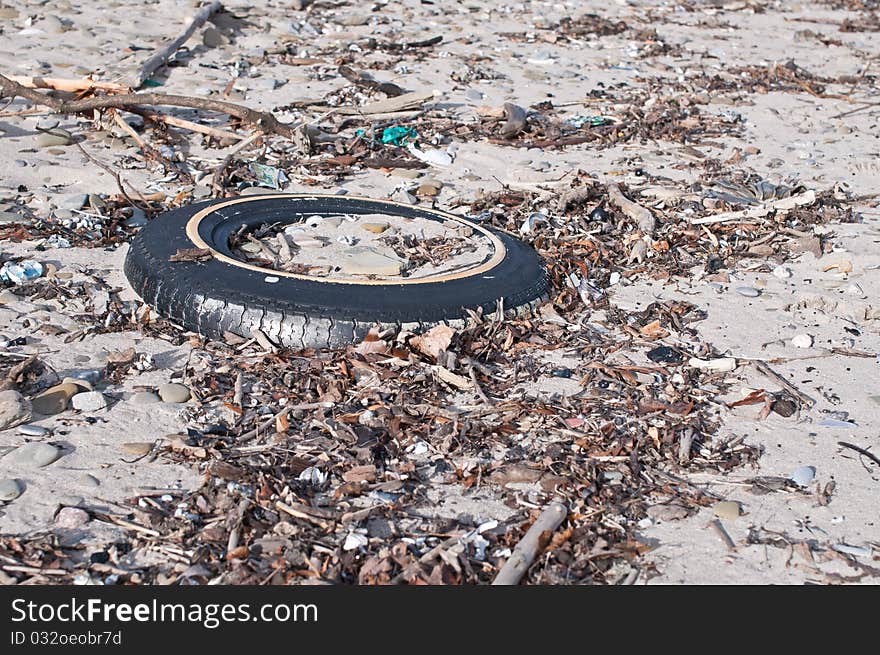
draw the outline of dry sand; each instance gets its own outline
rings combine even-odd
[[[880,391],[877,359],[829,354],[833,347],[880,353],[877,180],[879,170],[877,109],[835,118],[851,108],[844,85],[831,86],[832,98],[807,93],[717,94],[707,111],[741,115],[742,136],[722,135],[698,146],[705,155],[766,176],[791,177],[816,191],[846,185],[864,222],[833,226],[835,251],[818,259],[807,253],[785,264],[793,274],[787,279],[748,270],[745,259],[724,284],[712,286],[697,269],[690,280],[671,283],[627,280],[613,288],[612,303],[623,308],[642,308],[653,299],[683,298],[707,311],[708,319],[698,325],[701,337],[732,357],[783,360],[774,369],[818,402],[795,418],[756,418],[760,405],[724,410],[720,435],[742,435],[765,450],[756,468],[693,477],[690,482],[742,505],[742,517],[721,520],[736,548],[728,550],[713,527],[711,507],[684,521],[645,521],[639,535],[655,546],[636,567],[638,583],[737,583],[876,582],[880,537],[876,506],[880,467],[837,443],[842,440],[876,452],[880,446]],[[526,106],[550,99],[574,115],[591,112],[582,100],[593,91],[647,74],[685,80],[691,71],[793,61],[817,75],[859,77],[880,52],[880,31],[841,32],[839,22],[858,15],[823,3],[693,2],[694,12],[666,2],[561,3],[527,2],[510,12],[503,2],[473,2],[462,4],[378,3],[374,13],[358,3],[342,3],[322,39],[354,39],[402,27],[413,41],[442,33],[449,42],[398,69],[373,71],[414,91],[436,91],[461,116],[474,117],[474,104],[499,106],[508,100]],[[158,459],[128,464],[123,442],[146,442],[187,429],[187,405],[131,403],[132,392],[167,382],[182,369],[190,349],[130,331],[69,342],[34,329],[50,322],[61,326],[76,320],[51,300],[0,304],[0,332],[8,337],[28,335],[28,344],[13,351],[38,354],[62,377],[96,367],[98,353],[133,347],[154,356],[156,368],[105,389],[117,402],[108,409],[82,416],[69,412],[33,421],[54,431],[49,440],[64,447],[65,456],[37,472],[17,470],[0,460],[0,478],[15,477],[26,485],[22,496],[0,508],[0,533],[25,534],[49,528],[60,504],[108,508],[145,489],[193,488],[199,484],[199,471]],[[124,79],[150,52],[129,47],[151,48],[178,30],[192,10],[187,2],[41,3],[6,1],[0,23],[0,71],[7,74]],[[550,185],[576,167],[639,188],[638,168],[681,184],[697,179],[693,153],[672,142],[632,143],[600,150],[586,144],[561,150],[512,149],[482,141],[461,141],[453,166],[429,172],[444,184],[437,206],[448,209],[500,184]],[[31,211],[44,218],[61,197],[76,193],[116,193],[115,180],[71,146],[52,150],[35,148],[37,116],[0,117],[0,204],[11,204],[24,193]],[[224,2],[240,18],[221,24],[228,44],[208,48],[194,37],[180,65],[162,71],[162,91],[185,94],[220,93],[241,61],[292,37],[310,17],[284,2],[250,3]],[[608,18],[639,22],[650,8],[662,39],[679,47],[672,54],[638,58],[637,45],[619,36],[588,38],[576,46],[521,43],[498,38],[495,33],[530,30],[524,23],[587,11],[591,6]],[[339,77],[317,78],[298,66],[256,67],[235,82],[230,98],[293,120],[299,113],[277,109],[304,98],[320,98],[345,84]],[[87,137],[84,146],[141,191],[175,194],[180,185],[145,166],[136,148],[119,136],[91,137],[86,120],[60,119],[60,126]],[[47,249],[36,257],[76,276],[89,276],[128,289],[120,270],[126,246],[113,250]],[[399,195],[403,179],[367,168],[338,184],[328,177],[317,188],[380,197]],[[752,494],[744,480],[762,475],[786,476],[800,466],[815,466],[816,478],[803,493]],[[482,496],[446,492],[451,512],[503,519],[507,508]],[[733,400],[741,390],[780,387],[746,364],[731,374]],[[203,148],[195,138],[178,146],[194,162],[218,163],[229,150]],[[531,394],[574,393],[571,381],[548,377],[527,389]],[[806,543],[826,547],[855,546],[851,560],[812,554]],[[287,191],[317,190],[289,166]],[[5,256],[35,254],[30,243],[1,243]],[[0,447],[17,446],[27,438],[14,428],[0,433]],[[483,78],[457,85],[450,76],[483,67]],[[100,541],[106,537],[94,521],[79,538]],[[824,270],[830,263],[847,260],[853,265],[849,274]],[[790,340],[801,333],[812,336],[812,348],[796,348]],[[783,535],[783,546],[749,542],[772,534]],[[835,482],[830,504],[821,504],[816,492]],[[747,284],[762,291],[756,299],[740,295],[734,289]],[[824,427],[828,417],[853,420],[853,427]],[[841,43],[822,46],[805,29]],[[875,90],[859,87],[855,95],[870,102]],[[465,96],[467,89],[484,93],[477,104]],[[101,481],[97,488],[83,482],[86,472]],[[317,49],[303,44],[301,57],[313,56]],[[17,99],[5,111],[21,109],[26,103]]]

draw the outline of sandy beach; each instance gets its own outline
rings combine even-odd
[[[555,499],[569,512],[523,580],[532,584],[876,584],[880,573],[880,534],[875,503],[880,482],[880,207],[877,196],[880,14],[871,2],[473,2],[459,3],[227,2],[139,90],[234,102],[296,127],[294,138],[268,133],[222,113],[144,103],[149,112],[98,110],[61,116],[24,98],[4,98],[0,112],[0,264],[34,260],[42,275],[0,289],[0,522],[0,584],[361,583],[483,584],[491,582],[531,523]],[[277,349],[246,338],[209,340],[149,311],[122,273],[129,240],[164,211],[202,200],[276,191],[358,195],[442,209],[511,233],[533,245],[548,264],[553,291],[532,317],[502,319],[486,306],[481,322],[421,341],[406,331],[334,351]],[[132,83],[144,61],[193,18],[192,2],[5,2],[0,5],[0,75]],[[411,127],[421,152],[441,153],[442,165],[421,160],[405,143],[380,140],[389,127]],[[394,109],[402,93],[420,96],[413,108]],[[510,103],[522,111],[522,124],[509,129]],[[365,75],[357,83],[340,71],[345,65]],[[149,111],[190,123],[150,120]]]

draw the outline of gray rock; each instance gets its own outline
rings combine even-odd
[[[23,488],[20,482],[14,479],[0,479],[0,501],[9,502],[20,496],[23,492]]]
[[[88,199],[88,195],[83,193],[74,193],[60,196],[55,199],[56,206],[61,209],[72,210],[79,210],[84,206]]]
[[[225,44],[227,40],[223,34],[215,27],[207,27],[203,33],[203,44],[208,47],[213,48],[219,47]]]
[[[185,385],[176,383],[170,383],[161,385],[157,389],[158,394],[162,401],[169,403],[183,403],[188,401],[191,396],[190,390]]]
[[[142,227],[146,225],[148,221],[146,214],[144,211],[138,208],[133,208],[132,216],[124,220],[123,223],[126,227],[134,228],[138,227]]]
[[[161,402],[161,398],[155,393],[148,391],[140,391],[135,393],[130,397],[130,402],[137,404],[152,404]]]
[[[72,141],[72,134],[66,130],[59,128],[40,133],[36,138],[36,145],[40,148],[45,148],[69,145]]]
[[[484,97],[483,93],[477,89],[469,88],[465,93],[465,98],[469,101],[476,103],[481,102]]]
[[[47,428],[37,425],[27,424],[18,426],[18,433],[28,436],[35,437],[41,437],[45,436],[50,432]]]
[[[81,393],[74,396],[71,401],[73,408],[83,412],[93,412],[105,409],[108,405],[108,399],[104,394],[98,391],[88,391],[90,392]]]
[[[31,418],[31,403],[17,391],[13,390],[0,391],[0,430],[4,430],[18,425],[27,421]]]
[[[343,273],[349,275],[366,275],[389,276],[399,275],[403,264],[400,260],[394,259],[372,250],[353,248],[340,264]]]
[[[45,131],[46,130],[54,130],[58,125],[58,119],[47,116],[46,118],[42,118],[37,121],[37,129]]]
[[[50,444],[38,442],[31,442],[22,445],[12,451],[3,458],[5,463],[32,469],[46,466],[54,462],[62,455],[62,451],[58,448]]]

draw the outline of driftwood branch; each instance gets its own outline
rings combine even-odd
[[[15,76],[11,75],[7,78],[27,88],[58,90],[73,93],[79,93],[99,90],[120,93],[129,92],[130,88],[122,84],[96,81],[88,78],[75,79],[34,76]]]
[[[167,43],[145,61],[140,68],[136,76],[134,87],[139,88],[157,69],[166,64],[170,58],[185,42],[189,40],[196,30],[208,20],[211,16],[222,8],[220,0],[214,0],[209,4],[203,7],[198,11],[182,33]]]
[[[0,97],[23,97],[33,102],[50,108],[56,114],[70,114],[94,110],[111,108],[120,109],[137,108],[143,110],[141,105],[169,106],[182,107],[219,112],[238,118],[245,123],[253,125],[263,133],[272,133],[293,139],[295,131],[294,127],[280,122],[270,113],[262,112],[229,102],[180,95],[156,93],[136,93],[109,95],[79,100],[65,101],[45,95],[34,89],[28,88],[0,74]]]
[[[492,585],[516,585],[529,569],[536,558],[548,543],[550,536],[559,526],[566,517],[568,512],[567,508],[563,503],[555,502],[549,505],[539,516],[516,546],[513,552],[492,583]]]

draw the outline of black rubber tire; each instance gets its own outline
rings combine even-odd
[[[532,248],[502,231],[490,230],[505,245],[505,258],[488,272],[446,281],[411,285],[387,284],[331,283],[282,277],[273,283],[267,283],[267,273],[247,269],[213,258],[205,262],[168,262],[178,250],[197,247],[186,233],[187,224],[197,212],[224,201],[209,201],[170,211],[155,218],[132,239],[123,270],[136,293],[162,315],[203,336],[220,339],[226,331],[249,339],[257,328],[277,345],[295,348],[336,347],[361,340],[372,326],[401,328],[416,331],[441,322],[455,325],[467,316],[465,308],[494,312],[500,298],[507,313],[529,311],[546,297],[548,282],[544,263]],[[224,207],[199,223],[198,235],[212,248],[229,256],[228,237],[243,224],[253,227],[266,223],[290,223],[305,215],[328,213],[376,213],[441,220],[443,215],[430,210],[369,199],[340,196],[308,196],[290,197],[272,195],[255,197],[236,207]]]

